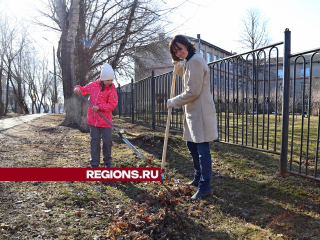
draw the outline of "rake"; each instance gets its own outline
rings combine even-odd
[[[170,108],[168,108],[168,114],[166,127],[164,143],[163,150],[162,158],[161,171],[161,177],[160,184],[147,193],[146,198],[151,200],[155,200],[168,202],[173,203],[177,202],[177,200],[174,194],[164,183],[164,177],[165,167],[167,148],[168,140],[170,125],[171,118],[172,112],[172,107]],[[168,191],[174,198],[174,200],[160,199],[150,198],[149,195],[152,192],[160,186],[164,186]],[[176,77],[176,72],[177,70],[175,66],[173,74],[173,78],[171,92],[171,98],[175,97],[174,96],[175,87]]]
[[[130,148],[138,155],[138,157],[146,158],[145,157],[135,146],[130,143],[116,127],[110,123],[110,121],[106,118],[98,111],[97,112],[103,119],[107,121],[110,126],[117,132],[119,136],[125,144],[126,143],[129,147]],[[92,108],[93,106],[86,97],[83,97],[85,96],[81,94],[81,95]]]

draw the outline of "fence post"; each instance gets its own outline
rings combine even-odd
[[[152,109],[152,127],[154,131],[155,129],[155,85],[154,70],[152,71],[151,86],[151,93]]]
[[[121,89],[120,84],[118,84],[118,103],[119,115],[119,119],[121,116],[121,110],[122,104]]]
[[[284,45],[283,68],[283,87],[282,120],[282,124],[281,143],[280,166],[280,175],[284,177],[286,176],[287,168],[288,145],[289,111],[289,104],[290,82],[290,66],[291,44],[291,31],[287,28],[284,33]]]
[[[134,124],[134,88],[133,77],[131,80],[131,108],[132,120],[132,124]]]

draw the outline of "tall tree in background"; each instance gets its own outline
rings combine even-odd
[[[250,49],[252,50],[269,44],[271,39],[269,38],[268,33],[268,19],[262,16],[261,11],[256,8],[252,8],[247,10],[245,16],[241,19],[242,25],[241,31],[240,34],[240,40],[237,41],[246,49]]]
[[[69,84],[64,87],[65,104],[69,97],[69,90],[72,96],[75,82],[82,85],[94,80],[99,76],[100,68],[106,61],[114,68],[117,77],[125,77],[129,80],[134,74],[134,69],[135,49],[144,47],[155,55],[161,57],[159,53],[163,52],[163,48],[149,44],[159,40],[159,33],[164,32],[164,28],[168,24],[167,15],[172,9],[165,9],[163,1],[157,0],[131,0],[123,1],[111,0],[107,1],[95,0],[78,0],[80,8],[76,11],[78,15],[78,23],[73,25],[73,33],[76,33],[75,38],[75,45],[73,54],[74,60],[68,63],[73,64],[75,71],[75,80],[67,76],[63,72],[63,82]],[[75,0],[71,0],[66,2],[61,0],[48,0],[43,2],[46,6],[37,10],[41,15],[51,19],[53,26],[45,25],[35,18],[36,23],[44,27],[60,31],[62,37],[65,29],[70,28],[70,21],[72,9],[72,4],[75,4]],[[77,113],[71,110],[82,108],[75,107],[77,103],[72,102],[71,107],[66,106],[67,118],[66,116],[67,123],[74,123],[78,124],[81,119]],[[67,50],[70,55],[72,50],[69,48],[60,47],[57,54],[61,64],[65,64],[62,55]],[[62,66],[62,72],[67,71]],[[63,38],[60,38],[61,45]],[[66,24],[64,28],[62,24]]]
[[[37,52],[38,48],[33,46],[32,41],[28,38],[27,27],[22,25],[24,23],[18,23],[17,19],[4,15],[0,14],[0,76],[2,77],[0,83],[0,116],[5,115],[11,111],[25,114],[29,113],[28,104],[31,100],[35,109],[39,114],[42,110],[49,111],[48,107],[53,98],[49,96],[52,85],[49,81],[52,77],[48,70],[48,58],[42,53]]]
[[[26,83],[28,91],[26,92],[32,101],[31,111],[35,113],[40,113],[42,107],[45,112],[48,112],[50,104],[49,105],[48,101],[55,102],[49,92],[51,87],[53,86],[52,81],[52,75],[48,71],[48,60],[46,56],[42,56],[42,58],[37,54],[35,49],[30,49],[31,51],[25,54],[24,61],[22,65],[22,69],[24,80]]]
[[[268,19],[262,16],[261,11],[257,8],[251,8],[246,10],[245,16],[241,20],[242,25],[240,34],[240,38],[238,41],[244,49],[249,50],[253,50],[267,45],[270,43],[270,39],[268,35]],[[258,67],[263,65],[263,54],[261,51],[259,56],[255,53],[251,54],[249,59],[247,63],[252,70],[252,75],[249,70],[249,72],[245,73],[247,77],[248,86],[252,86],[253,91],[248,95],[252,95],[251,98],[257,97],[258,87],[258,80],[257,75],[262,75],[265,74],[262,67]],[[252,111],[258,111],[259,106],[253,102],[249,104]],[[257,74],[257,70],[259,73]]]
[[[0,112],[1,115],[5,115],[8,113],[8,109],[10,89],[10,84],[13,93],[15,97],[15,105],[18,105],[20,113],[28,113],[28,108],[26,103],[25,94],[23,86],[23,79],[19,73],[20,70],[18,70],[17,65],[21,64],[21,57],[26,49],[27,44],[28,40],[25,33],[21,31],[21,27],[20,29],[15,22],[11,20],[7,17],[3,16],[1,20],[0,30],[1,36],[0,38],[1,42],[0,46],[2,50],[1,63],[1,74],[6,73],[6,89],[5,104],[1,103],[0,106],[1,107]],[[1,96],[2,94],[2,88],[1,90]]]

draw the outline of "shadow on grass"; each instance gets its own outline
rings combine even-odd
[[[214,177],[214,188],[218,199],[217,203],[220,205],[224,212],[233,216],[244,218],[247,222],[256,224],[264,229],[272,228],[277,233],[286,235],[289,237],[297,237],[297,233],[302,238],[309,234],[309,238],[319,222],[318,214],[320,211],[319,198],[312,198],[313,193],[312,186],[319,187],[320,184],[314,181],[293,176],[282,178],[279,174],[279,166],[278,155],[272,155],[239,147],[231,147],[227,144],[215,143],[212,149],[216,154],[216,164],[220,164],[219,168],[225,170]],[[233,170],[238,174],[231,174]]]
[[[319,217],[320,209],[319,198],[312,195],[320,191],[313,192],[312,186],[319,189],[320,183],[294,176],[289,176],[285,178],[280,177],[279,172],[279,156],[266,153],[220,143],[211,143],[212,156],[214,165],[213,170],[212,187],[214,191],[214,203],[218,205],[223,213],[243,220],[247,222],[265,229],[271,229],[277,233],[288,237],[299,238],[312,237],[314,230],[318,228],[320,222]],[[172,134],[170,130],[170,135],[167,154],[166,171],[172,177],[177,176],[181,176],[186,182],[192,179],[193,175],[192,161],[184,142],[181,138],[176,138],[177,133]],[[141,148],[151,154],[154,154],[154,149],[146,144]],[[156,158],[161,158],[160,152]]]

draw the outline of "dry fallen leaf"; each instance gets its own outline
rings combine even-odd
[[[150,219],[146,217],[140,217],[143,219],[149,222],[150,222]]]
[[[128,228],[128,224],[123,222],[119,222],[118,225],[120,228],[127,229]]]

